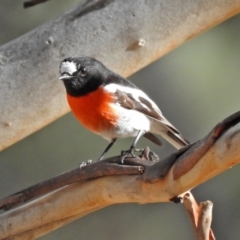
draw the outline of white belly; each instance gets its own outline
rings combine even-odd
[[[135,137],[139,131],[139,130],[143,130],[147,133],[150,129],[150,120],[143,114],[137,111],[133,110],[126,109],[122,107],[115,104],[114,106],[115,110],[119,113],[119,119],[115,128],[110,130],[111,131],[105,131],[100,134],[104,139],[110,140],[114,138],[120,138]]]

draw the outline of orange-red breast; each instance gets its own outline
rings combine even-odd
[[[84,56],[79,57],[74,57],[63,60],[60,65],[60,72],[61,76],[59,79],[63,81],[66,89],[68,102],[72,111],[76,117],[86,128],[108,140],[110,143],[98,159],[102,159],[104,155],[110,148],[118,138],[135,137],[134,142],[126,153],[132,153],[140,137],[144,136],[156,144],[161,145],[161,141],[153,133],[159,134],[177,148],[180,148],[188,144],[188,141],[183,138],[180,133],[162,114],[160,110],[154,102],[141,90],[128,80],[113,72],[108,69],[100,62],[95,59]]]

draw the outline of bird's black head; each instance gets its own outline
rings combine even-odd
[[[108,75],[110,71],[100,62],[92,58],[84,56],[79,57],[75,57],[67,58],[62,61],[60,65],[60,71],[61,77],[58,79],[63,80],[67,93],[72,96],[80,96],[85,95],[95,90],[106,81]]]

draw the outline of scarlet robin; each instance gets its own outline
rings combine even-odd
[[[156,104],[141,90],[130,81],[115,73],[107,68],[99,60],[84,56],[79,57],[73,57],[67,58],[60,63],[60,72],[61,76],[59,79],[63,81],[66,89],[68,103],[73,113],[76,117],[86,128],[108,140],[110,143],[100,156],[99,161],[103,158],[104,154],[108,151],[118,138],[136,137],[129,150],[125,151],[126,154],[133,154],[137,142],[142,135],[159,146],[162,142],[153,134],[159,134],[178,149],[188,144],[188,141],[183,138],[178,130],[164,117]]]

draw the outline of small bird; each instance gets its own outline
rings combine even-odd
[[[93,58],[85,56],[79,57],[72,57],[64,59],[60,65],[60,79],[65,85],[68,103],[74,115],[86,128],[99,135],[110,142],[109,144],[97,160],[101,160],[118,138],[136,137],[129,150],[122,152],[122,163],[125,156],[129,154],[133,155],[136,145],[141,136],[143,136],[161,147],[161,141],[153,134],[159,134],[178,149],[188,144],[188,141],[183,138],[178,130],[164,117],[156,104],[141,90],[130,81],[115,73],[107,68],[99,61]]]

